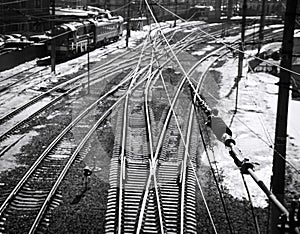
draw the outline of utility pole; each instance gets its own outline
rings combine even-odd
[[[127,15],[127,20],[126,35],[126,47],[128,47],[130,34],[130,19],[131,15],[130,17],[131,13],[130,15],[131,9],[130,10],[131,6],[131,0],[128,0]]]
[[[259,36],[258,54],[259,54],[262,44],[264,38],[263,29],[264,31],[265,21],[265,7],[266,1],[264,0],[262,0],[262,8],[260,20]]]
[[[216,0],[215,3],[215,16],[217,22],[218,20],[218,23],[221,19],[221,0]]]
[[[55,23],[54,25],[55,15],[55,0],[51,0],[51,4],[52,14],[53,17],[51,23],[51,37],[52,35],[51,44],[51,71],[54,75],[55,74],[56,56],[56,47],[55,49],[56,45],[54,37],[53,39],[54,35],[54,27]]]
[[[272,191],[279,201],[284,204],[285,173],[286,144],[287,130],[287,122],[288,112],[290,84],[290,79],[291,75],[289,71],[285,70],[286,69],[290,70],[292,66],[293,40],[297,4],[298,0],[286,0],[286,9],[284,27],[282,47],[282,57],[280,65],[282,67],[280,70],[279,92],[278,95],[277,112],[275,138],[274,152],[273,157],[273,173],[272,177],[271,184]],[[280,213],[273,204],[271,207],[271,234],[279,234],[280,230],[276,227],[279,221]]]
[[[227,13],[227,20],[229,20],[229,22],[232,16],[233,4],[233,0],[228,0]]]
[[[228,34],[228,29],[230,28],[231,22],[232,12],[233,6],[232,8],[233,3],[233,0],[228,0],[227,9],[227,20],[224,32],[224,36],[227,36]]]
[[[87,53],[88,51],[87,55],[87,59],[88,61],[87,60],[88,64],[87,62],[88,74],[88,94],[90,94],[90,34],[88,34],[87,43]]]
[[[174,27],[176,27],[176,21],[178,8],[177,7],[178,2],[179,1],[175,0],[175,16],[176,14],[174,21]]]
[[[104,3],[104,9],[106,12],[107,8],[107,0],[105,0]]]
[[[245,33],[246,21],[247,2],[247,0],[243,0],[242,13],[242,17],[241,36],[241,40],[239,48],[240,52],[239,50],[238,70],[238,75],[236,79],[236,96],[235,109],[235,113],[237,112],[238,96],[238,89],[239,81],[242,77],[243,64],[244,52]]]

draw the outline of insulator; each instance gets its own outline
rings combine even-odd
[[[254,165],[248,161],[250,160],[248,159],[244,159],[240,168],[241,173],[244,174],[249,174],[248,169],[254,170],[252,169],[254,169]]]
[[[233,144],[235,145],[235,140],[232,138],[233,137],[227,134],[224,134],[223,137],[223,144],[224,142],[225,146],[230,147],[232,143]]]
[[[207,109],[204,111],[206,115],[210,115],[211,114],[210,110]]]
[[[218,140],[223,141],[223,136],[224,134],[228,134],[228,135],[232,136],[232,132],[231,131],[222,119],[222,118],[214,116],[213,115],[210,122],[210,126],[211,128]]]

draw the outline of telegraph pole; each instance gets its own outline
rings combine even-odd
[[[245,36],[246,18],[247,4],[247,0],[243,0],[242,13],[242,19],[241,36],[241,40],[239,48],[240,52],[239,50],[238,70],[238,75],[236,79],[236,96],[235,109],[235,113],[237,112],[238,96],[238,89],[239,81],[242,77],[243,62],[244,54],[244,48]]]
[[[265,0],[262,0],[262,8],[260,20],[259,36],[258,54],[259,54],[262,44],[264,38],[263,29],[264,31],[265,21]]]
[[[56,45],[55,41],[53,32],[54,32],[54,28],[55,12],[55,0],[51,0],[51,4],[52,14],[53,17],[51,23],[51,37],[52,35],[51,44],[51,72],[55,74],[55,73],[56,53],[55,49]]]
[[[230,23],[230,20],[232,16],[232,12],[233,6],[232,8],[233,4],[233,0],[228,0],[227,13],[227,19]]]
[[[90,34],[88,34],[87,43],[87,53],[88,51],[87,56],[87,58],[88,62],[87,60],[88,75],[88,94],[90,94]]]
[[[221,5],[222,1],[220,0],[216,0],[215,3],[215,17],[218,22],[221,20]]]
[[[272,177],[271,184],[272,191],[279,201],[284,204],[285,173],[286,144],[287,130],[287,122],[288,112],[290,84],[290,79],[291,75],[289,71],[285,70],[286,69],[290,70],[292,66],[293,40],[297,4],[298,0],[286,0],[286,9],[284,27],[282,47],[282,57],[280,65],[282,67],[280,70],[279,92],[278,95],[277,112],[275,138],[274,152],[273,157],[273,173]],[[271,234],[278,234],[281,232],[277,227],[279,221],[280,213],[273,204],[271,207]]]
[[[107,10],[107,0],[105,0],[104,3],[104,10]]]
[[[178,2],[179,1],[175,0],[175,13],[176,15],[174,21],[174,27],[176,27],[176,23],[177,13],[177,8],[178,10],[177,6]]]
[[[228,34],[228,29],[229,29],[231,24],[232,10],[233,0],[228,0],[227,9],[227,21],[225,25],[224,34],[224,36],[227,36]]]
[[[127,14],[127,20],[126,35],[126,47],[128,47],[130,34],[130,17],[131,13],[130,15],[131,9],[130,10],[131,6],[131,0],[128,1]]]

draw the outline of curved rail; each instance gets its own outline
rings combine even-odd
[[[98,99],[98,100],[93,103],[87,108],[79,115],[61,132],[51,143],[43,152],[27,172],[15,187],[3,203],[0,208],[0,216],[4,210],[8,205],[9,203],[31,175],[33,172],[48,154],[57,144],[63,137],[66,133],[70,131],[80,120],[84,117],[100,102],[106,97],[115,91],[124,84],[129,81],[128,77],[127,77],[110,91],[105,94]]]

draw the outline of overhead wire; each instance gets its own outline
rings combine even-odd
[[[281,67],[280,68],[288,71],[292,73],[297,74],[297,73],[293,71],[282,67],[277,65],[277,67]],[[252,57],[256,57],[258,59],[262,61],[264,61],[264,60],[257,57],[256,56],[252,56]],[[181,66],[180,66],[180,62],[179,65],[183,71],[185,74],[184,68],[183,70]],[[173,54],[173,55],[176,59],[176,55]],[[189,81],[188,77],[186,75],[187,80]],[[223,44],[229,46],[225,43],[223,43]],[[214,36],[211,37],[216,38]],[[238,51],[240,50],[234,49]],[[272,64],[272,65],[274,64],[270,63],[268,64]],[[246,53],[243,52],[245,55]],[[297,170],[298,169],[294,168],[295,169]],[[208,32],[207,34],[209,34]],[[241,52],[243,51],[239,51]],[[282,158],[282,155],[281,156]]]
[[[258,112],[258,117],[262,127],[267,139],[268,140],[270,145],[273,145],[274,143],[266,126],[265,125],[264,121],[263,120],[259,114]],[[252,101],[257,108],[258,108],[258,106],[254,99],[254,98],[253,94],[250,94]],[[250,67],[248,59],[246,59],[248,66],[252,71],[254,70]],[[246,77],[248,74],[247,72],[247,74]]]
[[[274,147],[274,144],[271,145],[257,133],[251,128],[246,124],[245,124],[243,120],[242,120],[237,116],[234,117],[249,130],[253,135],[259,139],[264,143],[270,148],[276,151],[279,157],[280,157],[287,163],[299,174],[300,174],[300,170],[296,168],[297,167],[287,159],[283,157],[281,153],[277,151]],[[210,96],[214,99],[219,102],[220,101],[209,92],[207,92],[209,96]],[[224,112],[224,110],[219,110],[222,112]]]
[[[292,74],[296,75],[300,75],[300,73],[294,71],[290,69],[288,69],[277,64],[275,64],[269,61],[263,59],[254,55],[250,54],[245,51],[243,51],[237,48],[233,47],[230,45],[226,43],[221,41],[220,43],[229,48],[238,52],[243,53],[243,54],[261,61],[284,70],[289,72]],[[174,13],[161,5],[160,3],[155,3],[159,6],[160,6],[167,11],[173,15],[177,17],[183,21],[187,21],[186,20],[179,16]],[[208,36],[214,39],[214,40],[218,40],[218,38],[217,38],[213,35],[212,34],[205,31],[200,28],[197,29],[202,32]]]
[[[196,178],[197,185],[201,194],[203,201],[209,216],[209,218],[214,230],[214,233],[218,233],[216,227],[216,226],[212,217],[211,212],[210,210],[204,194],[201,184],[198,177],[192,161],[191,160],[189,153],[190,152],[187,152],[188,158],[194,174],[195,180]],[[179,132],[181,137],[181,141],[182,141],[185,148],[189,148],[188,147],[185,142],[183,134],[180,127],[179,121],[177,117],[176,111],[173,108],[173,115]],[[167,98],[169,102],[170,104],[171,102],[170,97],[169,97],[165,82],[164,81],[163,77],[161,77],[162,82],[166,93],[167,94]]]
[[[279,157],[280,157],[288,163],[293,169],[299,173],[300,173],[298,169],[288,160],[284,157],[278,152],[279,154],[278,153]],[[261,139],[269,146],[259,135],[254,132],[256,131],[254,131],[246,125],[246,126],[250,131],[251,129],[251,132],[255,134],[255,136],[259,137]],[[184,69],[182,67],[179,62],[177,58],[174,54],[173,52],[173,56],[175,56],[175,59],[176,57],[178,63],[179,63],[179,66],[182,68],[180,69],[184,71],[184,73],[185,73]],[[242,121],[237,117],[236,117],[241,123],[245,125],[246,124],[242,122],[244,121]],[[187,76],[187,80],[190,82],[188,77]],[[272,149],[273,147],[273,150],[275,150],[273,145]],[[199,31],[203,31],[203,32],[205,31],[201,30]],[[204,32],[207,34],[209,33]],[[167,42],[166,42],[167,44],[169,43]],[[225,42],[224,44],[226,45]]]
[[[255,213],[253,204],[249,189],[243,173],[241,173],[242,178],[244,186],[246,190],[250,204],[252,216],[254,223],[255,229],[257,234],[260,234],[260,230],[257,217]]]
[[[251,130],[251,131],[255,136],[259,137],[259,139],[263,140],[263,142],[267,144],[269,147],[268,143],[266,143],[264,139],[263,139],[256,133],[244,123],[237,117],[236,118],[250,130]],[[300,171],[290,162],[286,159],[278,152],[278,155],[283,159],[296,171],[298,172],[296,173],[300,173]],[[204,30],[199,30],[201,31],[205,33],[205,34],[209,34],[209,33],[202,31]],[[276,150],[274,148],[274,144],[272,147],[272,149]],[[226,47],[228,45],[224,43],[223,43]],[[182,18],[178,16],[181,20]],[[211,37],[215,38],[214,36]],[[297,72],[296,74],[298,74]],[[189,79],[188,80],[189,82]]]
[[[217,233],[216,227],[213,220],[211,213],[209,208],[201,185],[198,178],[192,162],[191,161],[190,157],[189,157],[191,166],[193,170],[197,184],[204,202],[205,206],[209,216],[209,218],[213,227],[215,233]],[[175,111],[173,108],[173,115],[177,126],[179,133],[180,131],[181,139],[185,148],[189,146],[186,146],[182,131],[181,132],[180,125]],[[166,91],[168,101],[171,103],[170,97],[169,97],[165,83],[163,78],[161,75],[161,79],[164,87]],[[147,0],[145,0],[145,1],[148,7],[148,3]],[[153,19],[156,20],[156,19],[152,14]],[[151,9],[149,9],[149,10],[152,15]],[[172,109],[172,104],[171,107]],[[160,70],[159,72],[161,72]],[[189,155],[189,153],[187,154]]]
[[[224,190],[223,192],[223,188],[220,188],[219,183],[220,179],[220,175],[217,167],[217,173],[219,178],[219,182],[215,174],[215,171],[212,165],[206,144],[204,135],[199,122],[198,121],[198,126],[202,142],[202,143],[204,147],[205,153],[207,157],[210,167],[213,176],[214,182],[215,180],[216,185],[220,198],[224,211],[226,219],[228,223],[230,233],[235,233],[234,228],[232,224],[231,219],[229,215],[228,208],[225,200],[223,196]],[[196,107],[196,116],[199,114]],[[194,104],[195,106],[195,103]]]
[[[0,2],[0,6],[14,4],[14,3],[18,3],[27,2],[27,0],[18,0],[9,2],[1,3]]]
[[[120,7],[110,11],[112,12],[116,12],[124,8],[125,8],[133,2],[135,2],[131,0],[131,1]]]
[[[166,90],[165,84],[164,84],[165,90]],[[176,115],[175,115],[175,119],[176,119]],[[168,99],[170,99],[169,96]],[[169,100],[169,102],[171,101]],[[164,81],[163,82],[164,83]],[[167,92],[167,91],[166,92]]]

